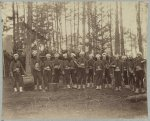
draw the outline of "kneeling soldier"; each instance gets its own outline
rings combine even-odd
[[[10,67],[10,75],[14,82],[13,88],[14,86],[14,92],[17,92],[17,83],[19,86],[19,91],[22,92],[23,90],[23,80],[22,75],[26,73],[25,72],[22,65],[20,61],[18,60],[19,56],[16,52],[13,57],[14,57],[14,60],[11,62]]]
[[[96,89],[102,89],[102,83],[103,79],[102,81],[104,73],[104,71],[103,67],[104,69],[102,61],[100,59],[101,55],[100,57],[100,54],[97,54],[96,56],[97,60],[94,65],[95,71],[96,87]]]
[[[53,64],[51,60],[51,55],[50,54],[46,54],[46,60],[44,62],[44,68],[43,72],[44,84],[45,90],[48,90],[49,86],[48,84],[51,83],[52,78],[52,74]]]
[[[87,87],[90,87],[90,82],[91,84],[91,86],[94,87],[94,81],[93,83],[94,77],[94,66],[95,62],[93,58],[94,55],[92,54],[89,55],[89,60],[87,62],[87,72],[88,76],[87,83]]]

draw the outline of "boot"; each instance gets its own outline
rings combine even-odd
[[[118,90],[121,91],[121,87],[120,85]]]
[[[37,85],[35,85],[34,89],[37,90]]]
[[[142,87],[141,92],[144,93],[145,91],[144,87],[143,89]]]
[[[42,86],[40,84],[39,86],[39,90],[42,90]]]
[[[23,88],[21,87],[19,87],[19,91],[22,92],[23,92]]]
[[[107,88],[107,84],[105,84],[105,88]]]
[[[93,88],[94,87],[94,83],[91,83],[91,87]]]
[[[17,88],[14,88],[14,92],[17,92]]]
[[[112,85],[110,84],[108,84],[109,88],[112,88]]]
[[[71,88],[70,85],[67,85],[67,88],[70,89]]]
[[[99,87],[100,91],[102,88],[101,84]]]
[[[76,85],[75,83],[74,88],[77,89],[77,84]]]
[[[99,88],[99,86],[96,86],[96,90],[100,89]]]
[[[117,88],[116,86],[115,91],[118,91],[118,87]]]
[[[87,83],[87,87],[89,88],[90,87],[90,83]]]
[[[139,93],[139,89],[137,88],[136,87],[135,93],[138,94]]]
[[[85,85],[83,85],[83,89],[85,89]]]
[[[81,85],[78,85],[78,89],[81,89]]]

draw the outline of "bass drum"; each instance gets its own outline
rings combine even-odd
[[[34,88],[34,79],[32,75],[28,76],[23,76],[23,82],[25,91],[26,90],[33,90]]]

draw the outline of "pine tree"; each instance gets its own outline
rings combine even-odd
[[[116,0],[116,20],[114,21],[116,21],[115,25],[116,23],[115,30],[115,54],[119,54],[120,56],[120,45],[119,32],[119,27],[118,14],[118,2]]]
[[[139,50],[143,55],[143,43],[142,38],[141,25],[141,21],[140,12],[141,14],[140,10],[141,12],[140,7],[140,0],[137,5],[137,30],[138,40]]]
[[[32,37],[31,39],[32,34],[31,36],[32,33],[29,31],[27,31],[27,35],[26,46],[26,73],[30,75],[31,73],[31,41]],[[32,28],[32,3],[30,2],[28,2],[28,16],[27,25]]]
[[[124,41],[123,32],[123,26],[122,13],[122,2],[120,0],[120,34],[121,48],[121,55],[125,55]]]

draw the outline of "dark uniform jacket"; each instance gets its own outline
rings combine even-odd
[[[87,62],[86,58],[82,57],[81,56],[78,60],[78,68],[86,68],[87,66]]]
[[[110,64],[112,63],[108,60],[102,60],[103,65],[104,69],[109,69],[111,65]]]
[[[53,62],[50,60],[46,59],[44,62],[44,66],[43,64],[44,70],[52,71],[53,67]]]
[[[77,68],[77,64],[76,66],[75,61],[78,61],[75,59],[71,59],[70,62],[70,67],[71,65],[70,69],[76,69]]]
[[[135,63],[134,61],[135,66],[133,67],[135,67],[135,71],[143,70],[144,65],[143,67],[143,65],[144,59],[140,57],[136,57],[138,58],[135,58]]]
[[[10,74],[13,75],[13,73],[17,73],[24,74],[24,72],[25,72],[23,67],[20,61],[18,60],[13,60],[10,65]]]
[[[70,61],[68,59],[64,59],[66,60],[63,60],[63,65],[62,66],[63,70],[66,69],[70,69],[71,65]]]
[[[128,72],[130,73],[134,73],[134,68],[135,64],[134,63],[134,59],[129,59],[127,60],[128,68]]]
[[[87,68],[90,69],[94,69],[94,65],[95,63],[94,59],[89,59],[87,62]]]
[[[122,73],[122,62],[118,59],[119,60],[114,60],[114,62],[112,63],[114,66],[114,71],[121,71]]]
[[[53,67],[54,69],[58,69],[62,70],[63,61],[62,63],[62,61],[58,59],[54,59],[53,62]]]
[[[122,60],[122,71],[127,71],[128,69],[128,64],[127,60]]]
[[[31,67],[32,71],[37,70],[37,71],[41,71],[42,69],[42,65],[43,65],[40,59],[35,58],[37,57],[32,57],[34,58],[31,58]]]
[[[94,67],[95,71],[103,70],[104,72],[104,66],[102,61],[100,60],[96,60],[98,61],[95,61]]]

